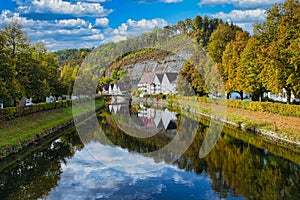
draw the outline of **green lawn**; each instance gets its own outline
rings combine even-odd
[[[0,158],[6,156],[12,152],[17,152],[29,143],[33,141],[38,137],[46,130],[59,125],[65,122],[73,120],[72,107],[67,108],[63,108],[46,111],[41,112],[17,118],[12,120],[4,121],[0,122]],[[88,110],[93,106],[88,104],[82,106],[78,109],[76,109],[76,116],[82,114]],[[95,105],[97,109],[104,104],[104,101],[96,101]]]

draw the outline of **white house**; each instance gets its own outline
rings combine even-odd
[[[163,93],[162,92],[162,83],[164,75],[165,74],[156,74],[154,79],[155,89],[155,94]]]
[[[109,85],[108,88],[108,94],[113,95],[125,95],[129,94],[129,88],[128,84],[121,82],[117,82],[117,83]]]
[[[267,97],[276,101],[285,102],[287,102],[287,93],[285,89],[283,89],[282,92],[281,92],[277,94],[273,94],[270,92],[264,94],[264,97]],[[299,102],[300,100],[296,98],[294,94],[292,92],[291,97],[291,102]]]
[[[152,72],[148,73],[144,73],[141,78],[141,79],[138,84],[137,87],[138,85],[138,90],[143,92],[142,93],[141,96],[148,94],[155,94],[155,86],[154,81],[156,74],[155,72]]]
[[[178,73],[164,73],[164,75],[162,80],[161,89],[161,93],[166,94],[177,94],[176,88],[176,84],[178,77]]]
[[[138,90],[142,92],[141,97],[145,95],[146,94],[157,94],[161,93],[166,94],[177,94],[176,87],[176,82],[178,78],[178,73],[162,73],[164,74],[152,72],[150,73],[145,73],[138,84]]]

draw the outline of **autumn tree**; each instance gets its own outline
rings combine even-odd
[[[58,79],[58,68],[57,61],[53,54],[48,52],[43,43],[36,43],[35,45],[31,45],[30,39],[27,37],[26,33],[22,31],[21,25],[17,21],[12,21],[11,23],[5,26],[3,30],[1,30],[0,43],[0,62],[1,70],[0,74],[1,84],[0,101],[4,102],[6,107],[16,105],[18,101],[25,97],[30,97],[36,100],[42,100],[51,93],[55,94],[58,96],[62,94],[58,90],[60,83]]]
[[[220,66],[223,76],[223,78],[225,82],[225,86],[227,93],[230,93],[235,91],[239,93],[242,100],[243,98],[244,82],[244,78],[245,79],[242,68],[240,65],[240,61],[241,55],[246,45],[249,38],[249,33],[246,31],[237,31],[236,33],[235,40],[230,42],[227,44],[224,52],[222,58],[222,63]]]
[[[275,4],[272,9],[270,9],[266,12],[267,16],[266,22],[256,25],[255,29],[255,33],[262,42],[263,56],[262,62],[264,66],[264,71],[265,75],[269,79],[265,82],[265,86],[269,89],[275,92],[279,92],[285,89],[287,94],[287,103],[291,104],[291,93],[298,94],[300,70],[299,65],[299,54],[294,52],[294,48],[299,49],[300,25],[300,4],[298,0],[287,0],[286,2],[279,4]]]
[[[243,82],[243,87],[244,91],[248,93],[252,93],[253,95],[258,96],[259,101],[262,101],[263,95],[267,90],[265,86],[264,85],[264,81],[266,81],[266,78],[263,73],[263,66],[261,62],[260,61],[263,55],[262,56],[262,51],[260,41],[256,36],[252,36],[248,41],[246,46],[241,55],[239,66],[242,68],[242,73],[244,77]]]
[[[227,44],[228,43],[233,40],[234,40],[236,35],[236,31],[240,30],[242,29],[234,25],[230,25],[227,23],[220,23],[214,32],[210,35],[209,42],[207,48],[208,53],[209,53],[213,60],[217,63],[221,63],[222,59],[222,56]]]

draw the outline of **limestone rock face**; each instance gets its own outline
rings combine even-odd
[[[188,55],[187,55],[183,53],[176,55],[168,56],[163,59],[158,61],[153,59],[154,60],[150,60],[144,61],[140,63],[133,64],[122,67],[122,69],[124,69],[128,70],[127,76],[133,81],[138,82],[144,73],[151,72],[164,73],[168,72],[172,72],[179,73],[179,72],[182,68],[186,57],[187,59]]]

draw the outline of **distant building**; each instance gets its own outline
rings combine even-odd
[[[122,82],[118,82],[114,84],[110,84],[108,87],[108,94],[113,95],[128,95],[130,93],[130,89],[128,84]]]
[[[151,73],[146,73],[142,75],[141,79],[138,84],[137,87],[138,85],[138,90],[142,91],[142,96],[146,94],[155,94],[155,86],[156,86],[154,82],[154,81],[156,74],[155,72],[149,72]]]
[[[176,84],[178,77],[178,73],[165,73],[163,77],[161,86],[161,90],[160,92],[164,94],[177,94],[176,88]]]
[[[109,92],[109,90],[110,84],[102,84],[102,92],[100,93],[104,94],[108,94]]]
[[[138,84],[138,90],[142,92],[141,96],[143,96],[146,94],[157,94],[161,93],[166,94],[177,94],[176,87],[176,82],[178,78],[178,73],[160,73],[152,72],[150,73],[145,73]]]
[[[284,90],[283,88],[281,92],[277,94],[273,94],[270,92],[264,94],[264,97],[266,97],[270,99],[273,99],[274,101],[285,102],[286,104],[287,100],[287,93],[285,89]],[[296,98],[294,94],[292,92],[291,97],[291,102],[300,102],[300,100]]]

